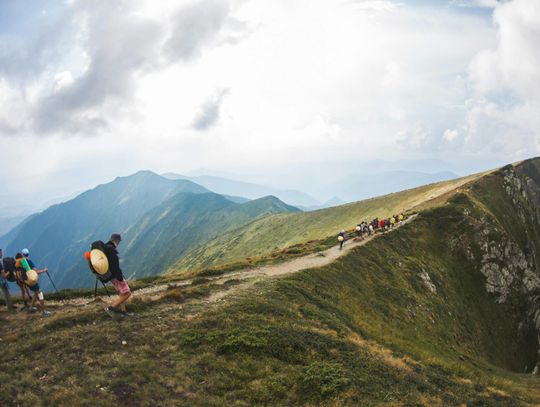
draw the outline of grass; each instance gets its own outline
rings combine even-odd
[[[521,221],[535,218],[537,209],[530,199],[510,197],[505,193],[504,172],[495,172],[425,208],[415,221],[355,249],[328,266],[307,270],[280,279],[266,280],[234,294],[234,298],[211,305],[204,303],[211,294],[241,283],[233,277],[223,285],[214,284],[212,277],[228,272],[226,267],[202,271],[186,288],[170,287],[157,300],[142,299],[128,305],[138,315],[116,323],[106,316],[99,303],[82,308],[58,308],[50,319],[9,317],[2,313],[0,391],[0,405],[62,405],[235,406],[279,405],[328,406],[365,405],[457,406],[515,406],[540,404],[539,378],[521,372],[535,361],[538,344],[534,335],[518,328],[526,325],[527,299],[517,286],[507,302],[499,303],[496,296],[485,291],[485,278],[480,272],[483,238],[496,243],[515,241],[521,249],[534,256],[540,256],[538,223]],[[436,295],[428,289],[419,275],[426,272],[437,289]],[[165,276],[143,284],[162,283],[179,276]],[[324,245],[322,241],[298,250]],[[534,174],[534,168],[525,168],[528,174]]]
[[[309,212],[277,214],[254,221],[240,228],[228,232],[217,238],[189,251],[170,268],[167,273],[183,273],[203,270],[232,264],[251,265],[256,261],[283,257],[284,251],[298,249],[300,254],[316,251],[322,247],[335,244],[337,233],[342,229],[351,229],[362,220],[370,220],[376,217],[385,217],[402,212],[411,212],[439,205],[457,189],[464,188],[484,174],[478,174],[468,177],[429,185],[337,207]],[[305,242],[315,243],[311,249]],[[294,253],[288,252],[287,257]]]

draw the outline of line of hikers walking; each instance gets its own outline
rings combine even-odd
[[[7,308],[9,312],[14,312],[18,309],[13,303],[9,289],[9,283],[14,283],[20,288],[23,307],[19,310],[34,313],[39,310],[34,306],[38,301],[40,305],[41,313],[45,317],[51,315],[50,311],[46,310],[44,295],[40,288],[39,277],[42,273],[48,273],[48,268],[38,269],[29,257],[30,251],[25,248],[12,257],[3,257],[3,252],[0,248],[0,285]],[[104,311],[114,319],[117,315],[125,317],[131,315],[127,313],[125,304],[132,294],[127,282],[124,278],[121,268],[117,248],[122,239],[120,234],[114,232],[107,244],[100,241],[92,243],[92,248],[99,242],[99,251],[105,259],[106,270],[92,268],[91,258],[87,257],[91,269],[96,275],[96,281],[101,280],[103,284],[110,281],[118,295]]]
[[[405,215],[402,213],[395,215],[395,214],[387,218],[379,219],[378,217],[369,222],[365,221],[361,221],[355,228],[354,232],[358,238],[363,238],[366,236],[370,236],[374,233],[379,232],[385,232],[393,228],[397,225],[401,224],[405,219]],[[338,236],[339,248],[342,249],[344,244],[347,239],[347,235],[345,230],[341,230]]]
[[[45,307],[45,299],[39,284],[39,274],[48,273],[48,268],[37,269],[34,263],[29,257],[30,251],[26,248],[15,254],[15,258],[9,257],[3,258],[3,252],[0,248],[0,286],[9,312],[14,312],[17,308],[12,302],[9,290],[9,282],[15,282],[20,290],[23,303],[23,309],[31,313],[37,312],[35,305],[39,301],[42,315],[47,317],[51,314]],[[104,284],[110,281],[119,296],[105,308],[105,312],[114,319],[118,316],[126,317],[131,315],[126,311],[126,302],[131,296],[131,290],[122,272],[117,249],[122,239],[120,233],[113,233],[107,244],[100,241],[92,242],[91,251],[84,253],[90,268],[96,277],[96,293],[98,280]],[[380,231],[384,232],[403,222],[405,218],[404,213],[383,219],[375,218],[370,222],[362,221],[355,228],[356,236],[360,238],[371,235],[376,232]],[[346,231],[342,230],[337,237],[341,250],[347,238]]]

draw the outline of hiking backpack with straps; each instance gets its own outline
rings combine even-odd
[[[95,253],[88,260],[89,267],[91,271],[95,274],[96,278],[105,283],[106,282],[110,281],[113,277],[108,266],[108,259],[106,246],[104,242],[99,240],[92,243],[91,246],[91,253]],[[107,265],[106,270],[101,269],[101,270],[96,267],[98,266],[92,264],[93,258],[98,258],[103,255],[107,261]]]
[[[16,262],[14,258],[10,257],[7,257],[3,259],[3,265],[4,273],[6,273],[6,279],[11,282],[15,282],[16,280],[16,274],[15,276],[16,268]]]

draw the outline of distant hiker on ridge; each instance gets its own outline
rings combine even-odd
[[[2,258],[3,258],[3,252],[1,248],[0,249],[0,289],[2,290],[8,311],[9,312],[13,312],[13,308],[10,295],[8,281],[7,277],[8,277],[7,273],[4,269]]]
[[[338,236],[338,240],[340,245],[340,250],[342,250],[344,243],[346,239],[346,234],[345,230],[341,230],[341,231]]]
[[[118,298],[112,302],[110,306],[106,307],[105,310],[110,317],[115,318],[116,308],[120,306],[120,313],[124,316],[128,316],[126,309],[125,303],[131,297],[131,292],[127,282],[124,278],[122,271],[120,268],[119,259],[117,248],[121,241],[121,235],[117,233],[113,233],[111,236],[110,241],[105,244],[105,251],[109,264],[109,269],[113,278],[112,278],[111,282],[118,294]]]

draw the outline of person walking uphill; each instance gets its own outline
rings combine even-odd
[[[40,288],[39,281],[39,275],[48,271],[48,268],[41,269],[37,269],[34,263],[29,257],[29,250],[25,248],[21,252],[23,257],[18,259],[19,263],[19,278],[33,295],[29,296],[31,299],[31,304],[28,312],[36,312],[38,308],[35,308],[36,300],[40,303],[42,315],[46,317],[51,315],[51,313],[45,309],[45,302],[44,295]]]
[[[116,313],[118,313],[117,308],[120,308],[120,314],[124,316],[128,316],[125,304],[130,297],[131,293],[129,286],[123,275],[119,262],[119,257],[117,249],[121,241],[121,235],[117,233],[113,233],[111,236],[110,241],[105,244],[105,253],[109,262],[109,269],[113,278],[111,281],[119,297],[111,303],[105,310],[110,317],[114,318]]]
[[[346,234],[345,230],[341,230],[341,231],[338,235],[338,239],[340,246],[340,250],[342,250],[344,243],[346,239]]]
[[[23,306],[22,310],[28,310],[28,301],[32,299],[28,288],[24,282],[23,277],[23,272],[24,270],[21,262],[24,256],[20,253],[17,253],[15,257],[15,269],[16,283],[19,287],[21,291],[21,297],[23,301]]]
[[[35,277],[35,282],[29,280],[27,272],[21,274],[25,276],[24,282],[30,291],[34,293],[31,297],[33,302],[30,305],[30,312],[37,312],[37,307],[35,309],[36,301],[39,301],[39,305],[41,305],[41,313],[44,317],[48,317],[51,313],[45,309],[45,297],[39,286],[38,277],[41,273],[45,273],[50,270],[46,267],[44,269],[38,270],[36,266],[32,260],[30,260],[30,251],[27,249],[22,249],[21,252],[29,267],[36,272]]]

